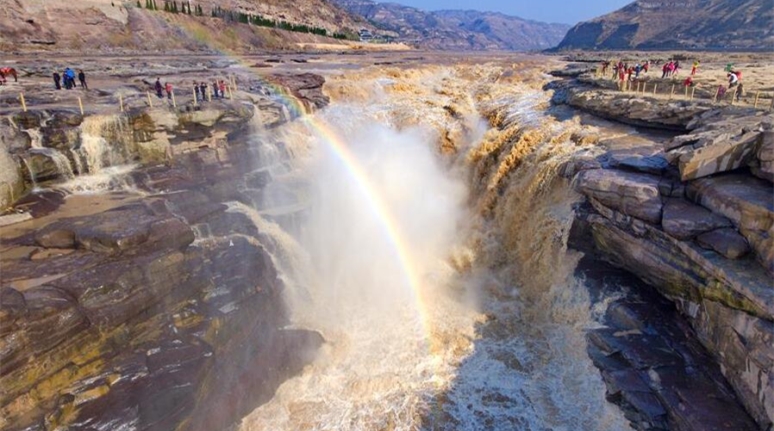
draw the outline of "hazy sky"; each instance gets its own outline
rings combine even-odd
[[[486,11],[497,11],[507,14],[540,21],[572,24],[598,16],[617,9],[633,1],[634,0],[376,0],[382,2],[390,2],[402,4],[426,10],[451,9],[472,9]]]

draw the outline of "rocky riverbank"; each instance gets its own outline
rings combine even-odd
[[[602,371],[610,396],[625,405],[638,429],[770,429],[774,416],[774,259],[774,192],[772,170],[774,143],[774,119],[769,112],[747,108],[716,106],[706,102],[674,101],[618,92],[588,74],[550,84],[556,101],[604,118],[636,126],[675,131],[675,136],[664,143],[644,138],[617,138],[600,141],[604,155],[575,160],[566,166],[565,176],[573,179],[575,188],[587,198],[579,210],[576,228],[580,244],[592,243],[588,250],[613,265],[633,273],[674,303],[693,329],[664,328],[651,306],[622,303],[609,308],[607,321],[614,328],[589,333],[590,354]],[[708,349],[754,422],[744,419],[744,414],[724,410],[734,405],[734,396],[712,371],[697,361],[692,336]],[[690,393],[715,393],[709,397],[694,397]],[[720,382],[707,387],[706,381]]]
[[[218,101],[195,107],[131,108],[125,114],[84,116],[62,109],[35,110],[2,118],[3,207],[15,206],[1,219],[2,287],[0,305],[0,427],[7,430],[86,429],[206,430],[224,429],[272,397],[276,388],[310,361],[323,339],[315,332],[283,329],[289,322],[270,233],[258,228],[258,216],[243,203],[261,202],[271,177],[264,167],[282,160],[282,148],[265,149],[252,135],[258,129],[284,123],[292,114],[262,88],[248,86],[232,101]],[[328,104],[320,89],[324,80],[317,75],[283,76],[283,89],[311,111]],[[111,193],[69,195],[72,190],[90,190]],[[110,169],[128,164],[135,167],[115,175]]]

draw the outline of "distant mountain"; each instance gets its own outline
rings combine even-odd
[[[577,25],[568,32],[558,49],[682,49],[727,50],[774,50],[774,0],[684,0],[680,1],[638,0],[617,11]]]
[[[415,8],[392,3],[378,3],[368,0],[331,0],[351,13],[363,17],[376,27],[397,37],[398,41],[410,43],[422,48],[448,50],[514,50],[519,51],[542,50],[552,47],[559,43],[570,26],[562,24],[551,24],[527,20],[498,13],[474,11],[462,11],[452,10],[428,12]]]

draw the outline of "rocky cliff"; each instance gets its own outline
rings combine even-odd
[[[532,21],[502,14],[489,12],[452,10],[428,12],[419,9],[392,3],[378,3],[368,0],[335,0],[336,3],[353,13],[364,17],[378,28],[396,33],[400,41],[411,43],[423,48],[449,50],[505,50],[526,51],[546,49],[555,46],[562,38],[570,26],[562,24],[551,24]]]
[[[0,428],[7,430],[110,430],[127,428],[150,430],[223,430],[272,397],[276,388],[310,361],[323,339],[317,332],[284,329],[289,320],[274,254],[276,244],[247,203],[259,202],[271,179],[263,167],[274,162],[249,136],[256,124],[271,127],[288,119],[284,110],[273,105],[270,98],[256,97],[256,110],[240,102],[213,101],[204,108],[182,103],[179,109],[132,107],[125,114],[85,116],[64,110],[31,111],[4,118],[2,127],[4,172],[15,171],[12,184],[3,180],[3,190],[15,190],[14,200],[34,186],[39,190],[15,202],[24,213],[1,216],[0,248],[3,268],[0,299]],[[320,92],[323,80],[315,75],[283,76],[284,88],[312,110],[327,102]],[[67,195],[69,190],[114,190],[113,193]],[[136,164],[134,170],[114,172],[112,164]]]
[[[577,25],[571,29],[557,49],[684,49],[707,50],[757,50],[770,51],[774,45],[774,32],[771,23],[774,18],[774,6],[769,0],[694,0],[675,2],[668,2],[657,0],[638,0],[617,11]]]
[[[760,428],[767,429],[774,420],[774,348],[774,243],[774,191],[771,161],[774,144],[774,123],[770,114],[749,108],[719,107],[706,103],[668,101],[598,89],[593,78],[582,77],[568,88],[557,89],[557,100],[610,119],[663,129],[682,130],[664,143],[636,137],[602,140],[603,155],[577,159],[566,167],[566,175],[574,179],[575,188],[586,197],[586,204],[578,209],[578,228],[586,231],[599,257],[638,276],[672,301],[692,325],[701,343],[714,354],[724,374]],[[612,312],[619,329],[618,335],[594,333],[590,335],[592,356],[602,370],[610,393],[639,409],[643,430],[665,421],[680,425],[677,429],[693,429],[689,425],[698,410],[686,403],[677,413],[663,407],[682,397],[663,393],[664,382],[691,375],[692,369],[673,375],[676,357],[658,357],[654,363],[625,345],[635,337],[651,337],[655,322],[641,317],[642,310],[631,306]],[[727,429],[752,429],[749,425],[737,424]]]

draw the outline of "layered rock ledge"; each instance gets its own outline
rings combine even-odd
[[[121,116],[82,116],[61,110],[32,111],[3,118],[1,156],[15,171],[0,183],[6,204],[12,202],[16,211],[2,216],[0,307],[0,428],[6,430],[98,429],[201,430],[226,429],[272,396],[279,385],[307,365],[324,340],[317,332],[286,329],[289,320],[283,294],[285,287],[278,276],[272,236],[258,229],[251,206],[260,208],[265,187],[272,181],[263,166],[268,163],[251,134],[259,111],[263,128],[289,120],[283,108],[267,99],[246,94],[237,101],[214,102],[201,109],[136,108]],[[135,169],[107,176],[104,193],[67,195],[66,190],[77,190],[84,173],[103,173],[114,165],[128,163]],[[307,95],[319,94],[320,79],[303,78],[300,82]],[[298,102],[314,109],[327,101],[318,97]]]
[[[689,393],[664,394],[667,387],[706,391],[697,383],[684,383],[699,369],[683,355],[640,361],[627,337],[649,338],[633,344],[660,352],[677,348],[662,349],[663,340],[651,339],[640,305],[623,304],[610,309],[608,322],[615,330],[590,333],[591,352],[608,385],[609,393],[638,412],[634,421],[639,429],[769,429],[774,421],[774,192],[771,164],[774,145],[774,118],[764,111],[682,101],[646,100],[638,96],[591,87],[582,80],[554,84],[559,100],[605,118],[635,125],[683,132],[668,141],[620,148],[612,141],[599,144],[608,152],[592,161],[577,159],[565,168],[568,176],[573,177],[575,189],[586,197],[586,202],[578,211],[577,229],[584,230],[593,244],[593,252],[613,265],[631,272],[673,302],[681,314],[688,319],[697,338],[713,355],[724,375],[754,421],[733,423],[732,418],[711,420],[692,413]],[[697,425],[699,418],[708,428]],[[682,371],[672,369],[678,364]]]

